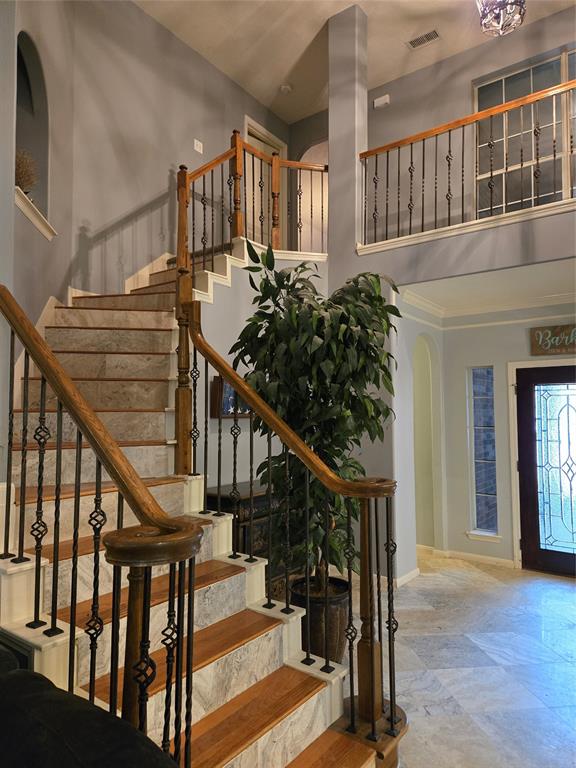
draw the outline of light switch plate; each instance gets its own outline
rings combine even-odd
[[[196,139],[194,139],[194,150],[199,153],[203,155],[203,144],[200,140]]]

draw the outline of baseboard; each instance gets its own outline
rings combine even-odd
[[[396,588],[398,588],[411,581],[415,578],[420,574],[420,568],[416,568],[401,576],[394,579],[394,584]]]
[[[476,562],[495,565],[507,568],[515,568],[515,562],[511,559],[507,559],[473,553],[445,550],[441,550],[433,549],[432,553],[434,557],[438,557],[458,559],[472,562]]]
[[[125,280],[124,289],[126,294],[137,288],[146,287],[149,285],[149,277],[152,273],[166,269],[168,259],[172,258],[172,254],[166,252],[157,258],[143,267]]]

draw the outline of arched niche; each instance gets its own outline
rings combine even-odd
[[[16,149],[28,152],[32,157],[36,165],[37,181],[29,195],[35,205],[45,216],[48,212],[48,170],[49,136],[48,103],[43,70],[37,49],[27,32],[19,32],[17,44],[17,102],[16,125]]]

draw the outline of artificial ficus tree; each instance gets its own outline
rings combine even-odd
[[[384,438],[384,423],[392,415],[383,393],[393,394],[391,366],[394,360],[387,348],[388,337],[394,328],[392,320],[400,315],[397,307],[388,303],[382,290],[381,277],[373,273],[362,273],[348,280],[327,298],[320,294],[314,282],[319,276],[315,265],[306,261],[293,268],[276,271],[274,254],[270,247],[259,255],[248,243],[250,283],[256,294],[253,300],[256,310],[248,320],[232,350],[235,368],[242,364],[247,369],[246,380],[254,389],[330,468],[344,478],[353,480],[365,474],[362,466],[352,455],[366,435],[373,441]],[[313,570],[318,593],[324,589],[329,564],[343,572],[346,566],[347,520],[346,504],[352,503],[354,517],[358,515],[358,505],[331,493],[313,476],[309,483],[309,503],[310,547],[306,552],[305,509],[307,470],[297,458],[285,450],[272,457],[271,482],[274,494],[281,503],[290,489],[291,564]],[[257,468],[262,482],[268,482],[268,462]],[[269,428],[257,419],[254,426],[265,436]],[[326,538],[326,516],[330,535]]]

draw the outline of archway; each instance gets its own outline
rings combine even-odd
[[[39,55],[35,45],[27,33],[22,32],[18,35],[17,50],[17,102],[16,125],[16,153],[23,152],[32,159],[35,170],[36,181],[30,188],[24,190],[40,211],[46,215],[48,211],[48,173],[49,135],[48,106],[44,75]]]

